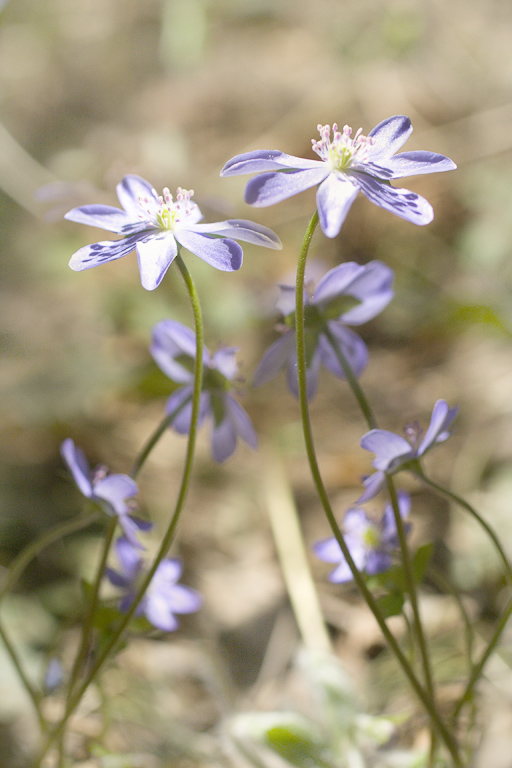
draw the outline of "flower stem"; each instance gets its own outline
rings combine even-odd
[[[455,740],[440,718],[431,697],[423,688],[393,635],[389,629],[374,597],[368,588],[364,577],[357,568],[335,519],[318,465],[311,427],[307,394],[305,347],[304,304],[304,287],[306,260],[313,235],[319,220],[316,210],[306,230],[298,261],[296,283],[296,324],[297,370],[300,408],[306,451],[315,488],[329,523],[355,581],[378,624],[382,632],[415,692],[429,714],[433,725],[444,742],[452,757],[454,765],[461,768],[462,764]]]
[[[47,753],[55,739],[62,733],[69,718],[78,705],[84,693],[119,641],[122,634],[130,622],[154,575],[172,543],[185,501],[190,483],[195,449],[202,387],[204,336],[201,307],[196,289],[191,276],[179,253],[175,261],[182,275],[190,298],[194,319],[196,338],[196,357],[195,362],[191,420],[182,479],[174,511],[154,561],[143,580],[131,605],[99,654],[86,677],[69,702],[61,722],[55,727],[33,763],[34,768],[38,768],[43,758]]]
[[[175,418],[188,403],[190,401],[187,399],[163,419],[146,443],[137,457],[131,469],[130,476],[135,479],[143,466],[149,455],[162,436],[171,425]]]

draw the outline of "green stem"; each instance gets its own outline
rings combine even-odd
[[[196,353],[192,402],[192,412],[185,461],[180,489],[173,514],[153,563],[142,582],[132,604],[97,657],[88,674],[68,704],[62,720],[54,729],[33,763],[34,768],[38,767],[54,741],[62,733],[69,718],[78,705],[84,693],[118,642],[122,634],[130,622],[154,575],[172,543],[189,488],[195,450],[201,394],[202,389],[204,336],[200,302],[191,276],[179,253],[175,261],[181,273],[188,291],[194,316],[196,339]]]
[[[418,681],[413,670],[388,627],[380,611],[378,604],[366,584],[364,577],[358,570],[337,524],[318,466],[311,427],[307,394],[305,347],[304,306],[304,286],[306,262],[310,244],[319,219],[316,210],[306,231],[301,249],[297,268],[296,289],[296,332],[297,370],[300,408],[306,451],[314,484],[329,523],[355,581],[378,624],[383,634],[414,690],[427,711],[434,726],[451,754],[455,766],[461,768],[462,764],[458,752],[458,747],[452,735],[441,720],[429,695]]]
[[[151,452],[162,436],[171,425],[175,418],[190,401],[187,399],[163,419],[154,432],[150,437],[142,449],[139,455],[134,462],[130,475],[135,480],[141,469]]]
[[[98,511],[85,517],[78,517],[57,526],[46,533],[26,547],[14,560],[10,565],[6,578],[0,588],[0,602],[4,597],[13,587],[29,563],[43,550],[55,542],[66,536],[79,531],[91,525],[99,520],[102,514]]]
[[[43,732],[46,730],[46,723],[43,717],[40,705],[40,696],[28,678],[24,670],[18,655],[13,644],[8,637],[5,630],[0,623],[0,638],[3,642],[8,653],[15,667],[19,677],[26,691],[29,696],[36,711],[40,726]]]

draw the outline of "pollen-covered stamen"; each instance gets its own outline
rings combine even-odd
[[[195,203],[190,202],[195,190],[185,190],[178,186],[175,202],[169,188],[163,188],[162,195],[158,195],[154,189],[154,198],[151,199],[147,196],[139,197],[138,200],[141,210],[138,217],[146,221],[154,228],[166,230],[171,230],[181,221],[188,217],[195,209]]]
[[[312,149],[335,170],[346,171],[356,159],[360,162],[367,162],[369,158],[369,152],[374,142],[372,138],[362,135],[362,128],[359,128],[352,139],[352,129],[346,124],[341,132],[335,122],[332,127],[332,141],[331,137],[331,125],[318,125],[317,128],[320,134],[320,140],[312,140]]]
[[[375,525],[370,524],[363,533],[362,538],[364,543],[368,549],[377,549],[381,544],[381,537],[379,532]]]

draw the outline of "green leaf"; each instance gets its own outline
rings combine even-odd
[[[420,583],[424,576],[431,559],[433,550],[433,543],[431,542],[419,548],[414,556],[412,565],[413,565],[414,580],[418,583]]]
[[[377,601],[379,607],[385,619],[392,616],[400,615],[404,604],[404,595],[397,592],[393,592],[379,597]]]
[[[267,730],[266,737],[269,746],[283,758],[298,768],[315,768],[321,764],[321,747],[300,725],[289,722],[288,724],[277,725]]]

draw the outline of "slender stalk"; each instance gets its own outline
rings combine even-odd
[[[187,399],[163,419],[154,432],[143,447],[140,453],[134,463],[130,475],[135,480],[141,469],[151,452],[162,436],[173,422],[175,418],[188,403],[190,401]]]
[[[0,623],[0,638],[3,642],[9,656],[27,693],[31,700],[38,717],[39,723],[43,732],[46,730],[46,723],[43,717],[40,705],[40,695],[28,678],[23,668],[23,666],[13,644],[7,635],[5,630]]]
[[[430,566],[428,572],[429,578],[439,590],[448,593],[457,604],[464,624],[464,636],[466,648],[466,656],[468,660],[469,674],[472,674],[473,666],[472,657],[473,659],[474,634],[473,627],[467,611],[456,589],[444,575],[436,569]]]
[[[450,752],[455,766],[461,768],[462,764],[455,740],[440,718],[430,696],[418,681],[413,670],[383,618],[377,603],[367,586],[364,577],[358,570],[337,524],[318,466],[310,422],[307,394],[305,348],[304,305],[304,283],[306,262],[310,244],[319,219],[316,210],[306,231],[301,249],[297,268],[296,287],[296,336],[298,384],[300,409],[307,456],[316,490],[329,523],[355,581],[393,652],[414,690],[430,716],[432,723]]]
[[[84,693],[118,642],[133,616],[149,585],[158,567],[164,558],[174,538],[175,533],[184,505],[190,483],[195,450],[202,385],[204,337],[201,308],[196,289],[191,276],[179,253],[175,260],[184,280],[190,299],[193,311],[196,336],[196,353],[193,388],[191,421],[181,485],[173,514],[156,556],[141,584],[132,604],[99,654],[86,677],[66,707],[66,711],[60,723],[55,727],[33,763],[34,768],[38,768],[53,743],[63,731],[69,718],[77,707]]]
[[[43,550],[55,542],[66,536],[79,531],[91,525],[99,520],[102,514],[99,510],[85,517],[78,517],[57,526],[44,534],[25,548],[14,560],[10,565],[6,578],[0,588],[0,602],[4,597],[13,587],[18,580],[25,569],[34,558]]]

